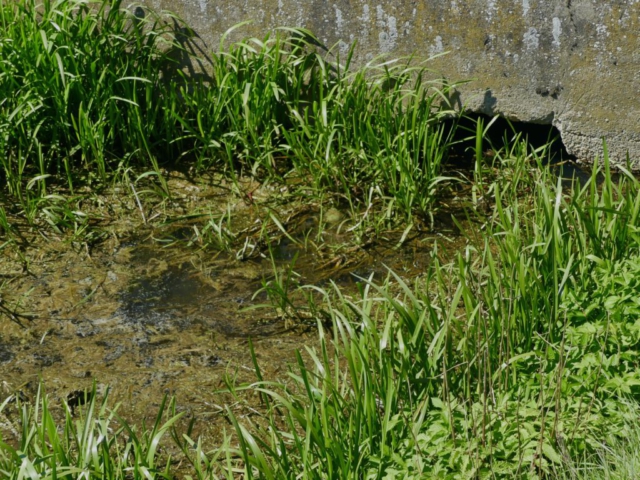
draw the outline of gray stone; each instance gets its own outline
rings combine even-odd
[[[638,0],[381,0],[371,3],[366,0],[301,1],[289,0],[252,0],[216,2],[209,0],[146,0],[149,7],[174,11],[196,31],[208,49],[217,50],[222,33],[245,19],[253,21],[234,32],[233,39],[249,36],[263,37],[276,26],[301,26],[310,29],[327,45],[336,45],[338,51],[346,52],[353,42],[358,42],[356,63],[360,65],[382,54],[394,57],[414,54],[417,61],[442,52],[450,52],[434,60],[431,65],[450,81],[474,80],[461,88],[461,101],[470,110],[491,114],[500,114],[514,120],[555,125],[559,130],[567,150],[581,160],[590,162],[602,155],[604,137],[613,161],[624,163],[628,154],[635,168],[640,170],[640,55],[639,22],[640,4]]]

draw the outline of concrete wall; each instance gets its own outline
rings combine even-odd
[[[444,51],[450,52],[432,64],[451,81],[469,79],[474,81],[462,89],[462,100],[473,110],[489,114],[499,113],[515,120],[551,124],[559,129],[567,150],[582,160],[591,161],[602,154],[602,137],[606,137],[613,159],[624,162],[628,152],[636,168],[640,168],[640,0],[380,0],[373,2],[366,0],[233,0],[225,1],[199,0],[145,0],[153,8],[174,11],[193,27],[211,49],[217,48],[220,35],[235,24],[245,20],[254,22],[240,30],[240,36],[254,35],[261,38],[272,28],[278,26],[303,26],[311,30],[329,46],[338,42],[344,51],[356,40],[359,64],[382,53],[393,57],[414,54],[419,60]]]

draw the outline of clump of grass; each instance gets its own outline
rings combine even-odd
[[[629,413],[627,397],[637,395],[638,337],[636,333],[638,288],[635,272],[640,249],[635,233],[640,221],[640,183],[628,173],[614,186],[606,157],[602,190],[597,189],[598,167],[584,188],[576,184],[566,192],[548,171],[531,172],[532,195],[503,197],[500,183],[491,186],[496,205],[481,242],[460,252],[452,264],[442,264],[436,255],[427,276],[410,285],[394,274],[381,286],[369,281],[358,299],[316,289],[325,296],[323,310],[333,321],[331,341],[320,326],[322,342],[319,350],[308,349],[309,363],[300,357],[286,384],[259,380],[252,388],[268,398],[268,423],[242,424],[230,414],[236,428],[246,477],[286,478],[297,476],[316,478],[379,477],[388,476],[454,478],[549,478],[563,471],[568,460],[595,452],[604,433],[623,426]]]
[[[578,461],[574,460],[568,466],[563,478],[575,480],[631,480],[637,478],[640,474],[640,433],[638,429],[636,413],[633,407],[630,409],[628,422],[623,427],[623,431],[615,435],[609,435],[606,440],[601,442],[592,456]]]
[[[295,172],[318,192],[331,191],[355,210],[366,202],[368,191],[363,184],[378,188],[389,211],[398,212],[404,221],[415,215],[428,216],[444,179],[441,174],[453,132],[440,121],[453,113],[447,100],[455,87],[426,69],[395,60],[374,62],[356,71],[350,68],[352,51],[342,64],[305,29],[285,29],[263,40],[252,39],[226,46],[223,39],[219,51],[206,58],[196,58],[187,47],[196,34],[174,17],[160,16],[138,7],[131,13],[120,1],[46,0],[40,5],[35,0],[1,3],[0,87],[0,171],[9,191],[32,224],[41,213],[45,196],[65,185],[72,193],[79,184],[99,187],[133,169],[153,180],[168,194],[161,167],[184,163],[199,171],[209,168],[224,169],[233,181],[245,174],[281,180]],[[205,62],[211,66],[197,74],[186,74],[181,67]]]
[[[122,9],[120,1],[98,2],[66,0],[37,2],[27,0],[18,2],[3,2],[0,6],[0,20],[2,27],[0,77],[0,91],[4,100],[0,108],[0,128],[2,140],[2,171],[10,192],[20,198],[24,195],[23,182],[38,182],[39,190],[46,191],[46,180],[66,181],[70,190],[84,175],[104,183],[110,171],[136,161],[157,170],[158,138],[169,133],[163,128],[171,125],[164,122],[166,102],[160,90],[164,68],[175,45],[169,36],[170,29],[154,15],[149,19],[137,17]]]
[[[83,399],[88,405],[79,409],[75,418],[68,405],[64,403],[63,421],[59,422],[54,419],[54,411],[47,396],[40,392],[32,405],[19,405],[14,395],[9,397],[0,405],[0,418],[6,420],[0,433],[0,474],[3,478],[15,480],[49,478],[117,479],[132,478],[169,478],[171,459],[165,455],[164,463],[160,463],[161,440],[182,415],[172,415],[164,421],[166,398],[162,401],[158,414],[152,427],[139,429],[130,425],[118,416],[115,409],[108,409],[108,395],[104,396],[102,402],[97,402],[95,386],[93,391],[86,392]],[[9,410],[17,407],[19,419],[12,428],[17,436],[13,441],[2,438],[2,431],[8,427]]]

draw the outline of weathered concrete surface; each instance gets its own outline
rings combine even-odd
[[[474,79],[462,89],[462,100],[471,109],[489,114],[497,113],[522,121],[552,124],[560,130],[567,150],[582,160],[591,161],[602,154],[602,137],[606,138],[612,158],[624,163],[627,153],[636,168],[640,168],[640,0],[380,0],[373,2],[366,0],[252,0],[217,2],[209,0],[145,0],[153,8],[174,11],[193,27],[211,49],[217,48],[220,35],[240,21],[251,20],[253,24],[240,28],[240,35],[262,37],[275,26],[303,26],[313,31],[329,46],[339,42],[339,48],[346,51],[352,42],[358,41],[357,61],[361,63],[380,54],[387,54],[393,57],[415,53],[417,60],[445,51],[451,52],[432,64],[450,80]]]

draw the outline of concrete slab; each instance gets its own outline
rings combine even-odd
[[[555,125],[559,130],[567,150],[581,160],[590,162],[602,155],[603,137],[607,140],[612,160],[625,164],[628,155],[635,169],[640,169],[640,0],[381,0],[374,2],[363,0],[250,0],[219,2],[208,0],[146,0],[147,6],[174,11],[193,27],[210,49],[217,50],[220,37],[227,29],[245,20],[253,22],[234,33],[235,38],[250,36],[263,37],[276,26],[301,26],[310,29],[327,45],[336,45],[344,54],[354,42],[358,43],[356,62],[362,64],[382,53],[394,57],[413,54],[417,60],[444,52],[450,53],[433,61],[433,66],[452,81],[468,79],[474,81],[460,89],[462,102],[471,110],[491,114],[500,114],[515,120]]]

